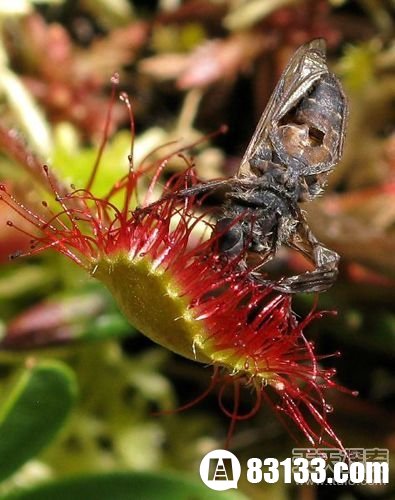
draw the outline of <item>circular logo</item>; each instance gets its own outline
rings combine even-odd
[[[227,490],[232,488],[237,489],[238,481],[241,474],[241,467],[238,459],[234,454],[227,450],[218,449],[210,452],[204,456],[200,464],[200,476],[205,485],[214,490],[221,491]]]

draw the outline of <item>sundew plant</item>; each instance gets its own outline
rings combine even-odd
[[[138,166],[134,164],[132,147],[128,174],[109,187],[108,193],[100,197],[94,195],[95,176],[100,175],[101,159],[99,154],[86,186],[60,194],[48,166],[42,167],[59,209],[54,211],[47,200],[42,200],[43,214],[36,213],[23,205],[2,184],[0,200],[32,227],[31,233],[8,219],[7,224],[28,237],[31,247],[26,255],[33,255],[51,249],[62,253],[107,287],[130,323],[154,341],[180,355],[214,367],[213,384],[221,382],[223,372],[226,381],[232,380],[238,391],[241,385],[250,386],[256,395],[256,403],[249,416],[253,415],[265,401],[277,411],[289,417],[311,445],[343,447],[327,419],[327,414],[332,410],[324,394],[330,388],[343,389],[333,381],[335,370],[321,368],[313,344],[306,339],[303,329],[318,313],[312,313],[303,320],[298,320],[292,310],[292,301],[289,295],[277,292],[269,285],[261,285],[249,270],[239,265],[246,252],[245,248],[231,258],[224,258],[215,243],[222,234],[214,232],[206,214],[198,214],[199,203],[195,196],[179,197],[177,193],[198,183],[192,166],[184,155],[187,168],[179,174],[172,176],[160,191],[158,200],[151,199],[158,186],[160,175],[173,155],[183,153],[178,150],[151,163],[149,154]],[[247,415],[239,415],[237,405],[230,411],[220,404],[233,423]],[[138,187],[142,179],[148,176],[149,180],[144,191]],[[134,123],[131,115],[131,140],[133,145]],[[113,200],[116,195],[122,199],[118,207]],[[122,97],[130,109],[129,99],[122,93]],[[198,224],[203,232],[195,236]]]

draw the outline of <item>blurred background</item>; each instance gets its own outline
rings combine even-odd
[[[343,160],[332,173],[324,197],[303,206],[316,237],[341,255],[340,277],[331,290],[320,296],[319,308],[339,312],[312,324],[305,334],[316,342],[318,353],[342,352],[342,356],[324,362],[337,368],[337,381],[361,394],[357,399],[335,391],[331,396],[331,423],[347,448],[395,448],[394,410],[395,298],[395,5],[393,0],[152,0],[79,0],[36,1],[0,2],[0,179],[25,204],[38,204],[44,190],[41,163],[48,163],[59,178],[80,187],[88,178],[101,140],[111,92],[111,75],[120,72],[120,88],[130,96],[136,120],[135,161],[162,144],[177,139],[189,144],[227,124],[229,132],[206,141],[193,150],[198,175],[203,180],[234,174],[266,103],[288,59],[299,45],[319,36],[327,40],[329,65],[342,81],[349,101],[349,120]],[[187,498],[182,491],[196,487],[183,482],[187,476],[199,486],[198,466],[204,453],[222,446],[229,426],[214,393],[186,412],[156,416],[152,413],[177,408],[205,390],[212,371],[176,356],[153,344],[128,325],[103,287],[62,257],[50,252],[10,262],[8,256],[27,249],[29,240],[6,224],[11,212],[0,203],[0,401],[0,496],[6,498],[20,487],[29,487],[49,479],[59,490],[22,498],[65,498],[62,477],[76,473],[86,479],[87,490],[76,486],[72,498],[89,498],[89,481],[108,473],[110,495],[93,498],[132,498],[120,494],[117,471],[128,471],[126,477],[142,481],[140,498]],[[249,457],[287,458],[296,444],[270,410],[264,407],[254,419],[237,424],[231,448],[242,461]],[[298,487],[294,485],[251,485],[242,480],[239,486],[247,499],[336,499],[395,498],[390,486]],[[126,172],[130,141],[129,121],[124,104],[115,102],[110,137],[95,192],[103,191]],[[273,267],[280,274],[299,272],[305,264],[296,254],[282,250]],[[315,298],[303,294],[295,299],[295,311],[301,315],[308,313]],[[31,408],[41,396],[55,403],[43,414]],[[167,174],[182,169],[183,161],[171,160]],[[207,490],[196,490],[194,498],[206,498]],[[221,201],[213,195],[206,202],[213,207]],[[25,419],[31,420],[28,434],[23,433]]]

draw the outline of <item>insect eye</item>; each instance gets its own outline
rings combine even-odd
[[[223,218],[218,221],[215,228],[215,232],[219,234],[218,243],[218,247],[221,253],[229,255],[236,255],[242,251],[243,247],[243,232],[240,224],[234,224],[232,219],[228,218]]]
[[[309,127],[309,137],[311,144],[312,147],[322,146],[325,135],[322,131],[314,127]]]

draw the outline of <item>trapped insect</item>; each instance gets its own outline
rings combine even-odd
[[[285,293],[308,292],[320,292],[329,288],[337,278],[339,255],[319,242],[311,231],[299,206],[300,202],[309,201],[321,193],[326,182],[327,176],[341,158],[345,133],[347,110],[346,99],[338,79],[329,71],[326,61],[326,47],[324,39],[315,39],[299,48],[288,63],[264,111],[242,160],[236,176],[226,180],[213,181],[191,187],[180,192],[179,196],[188,196],[227,186],[228,190],[221,215],[214,230],[220,232],[219,249],[222,254],[231,257],[246,248],[249,255],[253,254],[259,258],[259,264],[253,270],[255,277]],[[282,244],[298,250],[310,259],[316,267],[313,271],[281,279],[273,283],[264,280],[259,268],[272,259]]]

